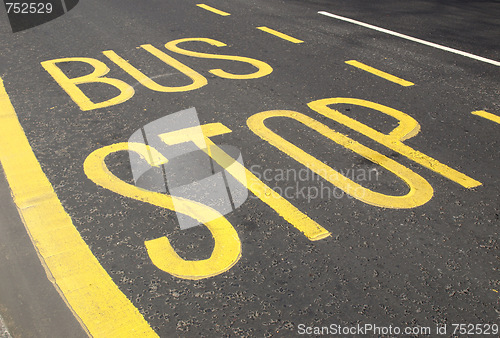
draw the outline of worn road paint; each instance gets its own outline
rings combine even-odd
[[[422,177],[395,161],[357,142],[346,136],[331,129],[325,125],[303,114],[294,111],[282,110],[260,112],[250,117],[247,122],[250,129],[258,136],[308,168],[348,194],[365,203],[376,206],[390,208],[413,208],[424,204],[432,198],[433,194],[432,186]],[[372,191],[349,179],[269,129],[264,124],[265,120],[273,117],[283,117],[294,119],[331,140],[383,167],[390,171],[404,181],[411,188],[406,195],[400,196],[387,195]]]
[[[471,114],[479,116],[497,123],[500,124],[500,116],[494,115],[496,114],[489,113],[485,111],[475,111],[471,113]]]
[[[431,42],[416,38],[403,34],[386,29],[349,18],[337,15],[324,11],[319,11],[318,14],[324,15],[329,17],[348,22],[371,29],[405,39],[422,44],[442,50],[446,51],[467,57],[473,59],[498,66],[500,66],[500,62],[459,50],[452,48],[444,46]]]
[[[134,78],[144,86],[154,91],[163,92],[181,92],[194,90],[203,87],[208,83],[206,78],[197,72],[168,55],[150,44],[141,45],[141,47],[159,59],[191,79],[192,83],[188,85],[173,87],[167,87],[158,84],[128,62],[111,50],[103,51],[103,54]]]
[[[201,58],[228,60],[243,62],[251,65],[258,69],[256,72],[248,74],[235,74],[229,73],[221,69],[215,69],[209,70],[209,72],[221,78],[234,79],[254,79],[263,77],[270,74],[274,70],[267,63],[254,59],[246,57],[203,53],[183,49],[177,46],[179,44],[185,42],[203,42],[218,47],[228,46],[224,43],[213,39],[205,38],[186,38],[171,41],[165,44],[165,47],[169,50],[179,54]]]
[[[65,210],[40,166],[31,148],[17,117],[1,79],[0,81],[0,160],[11,189],[14,201],[37,251],[48,276],[76,316],[91,336],[98,337],[158,337],[139,312],[118,288],[107,273],[101,266],[79,234]]]
[[[212,7],[205,4],[197,4],[197,6],[206,10],[222,16],[228,16],[231,14],[226,12],[225,12]]]
[[[145,242],[148,253],[154,265],[160,269],[174,276],[185,279],[197,280],[218,275],[228,270],[237,263],[241,256],[241,243],[238,235],[231,223],[223,216],[215,210],[200,203],[181,198],[139,188],[120,179],[110,172],[105,163],[106,157],[113,153],[132,150],[136,152],[153,167],[169,161],[153,148],[139,143],[122,142],[101,148],[91,153],[84,162],[84,170],[89,179],[98,185],[120,195],[184,214],[195,219],[204,224],[210,231],[214,240],[214,248],[210,257],[203,260],[185,260],[178,256],[166,236]]]
[[[68,94],[73,100],[79,106],[81,110],[86,111],[116,105],[124,102],[131,98],[135,93],[134,88],[123,81],[114,78],[104,77],[110,70],[104,63],[96,59],[80,57],[74,57],[70,58],[62,58],[40,62],[44,68]],[[79,89],[78,85],[85,83],[104,83],[112,86],[119,90],[120,94],[111,99],[98,103],[93,102]],[[55,64],[64,62],[81,62],[89,64],[94,67],[94,71],[90,74],[75,78],[68,78],[60,68]]]
[[[405,87],[412,86],[415,84],[390,74],[364,64],[355,60],[348,60],[350,61],[345,61],[345,63],[375,75]]]
[[[205,141],[208,148],[204,149],[203,145],[199,145],[202,150],[213,159],[238,181],[246,186],[257,197],[272,208],[283,218],[304,234],[309,240],[313,241],[320,240],[329,236],[330,234],[327,230],[299,210],[279,194],[269,187],[258,178],[249,170],[244,167],[212,142],[208,137],[224,134],[232,131],[220,123],[212,123],[201,126],[205,137]],[[169,145],[186,142],[191,138],[184,130],[159,135],[165,143]],[[241,173],[245,173],[245,177],[241,177]]]
[[[267,33],[268,33],[276,36],[282,39],[295,43],[302,43],[305,41],[300,40],[283,33],[277,31],[267,27],[263,26],[259,27],[256,28]]]
[[[466,188],[473,188],[483,184],[471,178],[408,146],[402,142],[416,135],[420,130],[420,126],[417,121],[410,116],[398,110],[379,104],[361,99],[347,98],[327,98],[308,103],[308,106],[313,110],[366,136],[425,167],[436,172]],[[376,130],[329,107],[334,104],[350,104],[373,109],[390,116],[398,120],[399,124],[393,131],[388,134],[384,134]]]

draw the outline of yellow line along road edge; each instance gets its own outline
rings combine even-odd
[[[0,77],[0,159],[16,205],[48,276],[80,322],[91,336],[98,337],[158,337],[139,312],[120,290],[92,253],[73,224],[44,173],[31,148]]]

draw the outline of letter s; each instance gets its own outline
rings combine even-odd
[[[190,51],[178,47],[178,43],[193,41],[200,41],[219,47],[227,46],[224,43],[213,39],[205,38],[185,38],[171,41],[165,44],[165,47],[171,51],[184,55],[202,58],[229,60],[244,62],[250,64],[259,70],[250,74],[235,74],[229,73],[221,69],[213,69],[208,72],[222,78],[233,79],[253,79],[263,77],[269,74],[273,71],[272,67],[262,61],[246,57],[213,54]]]
[[[160,153],[153,148],[139,143],[132,144],[125,142],[103,147],[91,153],[84,162],[84,170],[89,179],[95,183],[118,194],[170,210],[174,210],[174,198],[176,207],[175,211],[192,217],[205,224],[212,234],[214,241],[214,249],[209,259],[194,261],[185,260],[178,256],[166,236],[145,242],[148,253],[154,265],[166,272],[180,278],[196,280],[211,277],[222,273],[230,269],[241,258],[241,243],[237,233],[229,221],[215,210],[207,206],[193,201],[142,189],[123,181],[110,172],[105,163],[106,156],[121,151],[135,151],[153,166],[168,162]],[[211,218],[211,221],[204,221]]]

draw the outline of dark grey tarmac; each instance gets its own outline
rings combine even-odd
[[[198,1],[83,0],[69,13],[46,24],[15,34],[2,31],[0,49],[0,74],[31,145],[43,169],[84,240],[117,285],[161,337],[186,336],[299,336],[299,326],[355,325],[448,327],[449,334],[453,324],[500,324],[500,181],[499,124],[470,113],[481,109],[500,116],[500,67],[319,15],[317,11],[326,11],[498,61],[500,60],[500,1],[366,1],[358,0],[212,1],[204,3],[232,14],[224,17],[197,7]],[[119,195],[93,184],[82,170],[87,155],[104,146],[127,141],[134,131],[162,116],[195,106],[202,123],[222,122],[233,132],[213,138],[214,142],[238,147],[247,168],[299,171],[303,166],[253,133],[245,123],[250,116],[266,110],[293,110],[307,115],[406,166],[427,180],[435,190],[432,200],[414,209],[383,209],[348,197],[293,198],[289,201],[333,234],[327,238],[313,243],[252,195],[240,208],[225,216],[235,228],[242,243],[242,258],[226,273],[197,281],[176,278],[156,268],[149,258],[143,242],[166,235],[183,259],[204,259],[210,255],[213,245],[209,231],[202,226],[180,231],[174,213]],[[22,223],[14,215],[4,187],[1,214],[0,311],[12,332],[52,329],[56,338],[82,335],[51,286],[34,256]],[[332,97],[358,98],[374,102],[405,112],[420,123],[422,132],[404,143],[483,183],[470,190],[309,109],[307,102]],[[119,105],[83,112],[40,65],[42,61],[66,57],[91,57],[106,63],[111,70],[108,76],[118,78],[135,87],[135,96]],[[362,184],[384,194],[402,195],[409,191],[405,183],[387,170],[294,121],[273,118],[265,124],[281,136],[337,170],[378,170],[379,179]],[[153,45],[206,77],[209,83],[200,89],[178,93],[161,93],[147,89],[101,54],[111,49],[160,84],[174,87],[188,83],[186,78],[138,46],[145,44]],[[244,80],[223,79],[208,72],[217,68],[240,75],[254,71],[248,64],[224,60],[203,59],[172,53],[163,46],[174,39],[202,37],[222,41],[228,46],[219,48],[196,42],[185,43],[185,48],[202,52],[243,56],[265,61],[274,71],[264,78]],[[338,110],[386,134],[396,126],[395,120],[355,105],[338,105]],[[416,84],[405,88],[344,63],[354,59]],[[127,153],[111,156],[107,164],[113,173],[124,180],[133,182]],[[116,96],[114,88],[89,84],[81,87],[96,102]],[[298,45],[256,29],[263,25],[304,41]],[[62,68],[70,78],[92,70],[73,63]],[[295,181],[274,179],[264,182],[277,190],[296,185]],[[2,259],[15,250],[32,258],[24,261]],[[299,184],[334,187],[324,180],[308,180]],[[9,314],[21,309],[26,315],[20,322]],[[41,284],[34,289],[26,283],[35,280]],[[66,319],[54,321],[47,311]]]

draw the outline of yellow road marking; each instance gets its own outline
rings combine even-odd
[[[303,213],[287,200],[256,177],[251,171],[247,169],[211,141],[209,137],[224,134],[232,131],[220,123],[213,123],[211,124],[202,125],[203,134],[205,135],[205,142],[209,149],[203,149],[203,145],[198,145],[207,155],[214,159],[218,164],[224,168],[238,181],[245,186],[261,200],[272,208],[283,218],[304,234],[309,240],[314,241],[321,240],[331,235],[327,230]],[[180,131],[158,135],[166,144],[172,145],[188,141],[190,138],[185,129]]]
[[[252,116],[247,120],[248,127],[258,136],[308,168],[345,192],[363,202],[376,206],[390,208],[413,208],[424,204],[432,198],[433,190],[430,184],[419,175],[395,161],[361,144],[346,136],[331,129],[325,125],[303,114],[294,111],[282,110],[260,112]],[[410,189],[406,195],[396,196],[379,193],[366,188],[349,179],[316,158],[285,139],[265,126],[264,121],[273,117],[284,117],[294,119],[331,140],[385,168],[397,176],[407,184]]]
[[[350,61],[345,61],[345,63],[375,75],[383,78],[387,80],[398,84],[405,87],[414,85],[414,83],[405,80],[390,74],[364,64],[355,60],[348,60]]]
[[[494,115],[496,114],[489,113],[485,111],[475,111],[470,114],[480,116],[487,119],[497,123],[500,124],[500,116]]]
[[[226,12],[225,12],[212,7],[205,4],[197,4],[197,6],[206,10],[222,16],[228,16],[231,14]]]
[[[304,41],[297,39],[288,35],[269,28],[264,26],[260,26],[262,27],[257,27],[257,29],[261,30],[268,33],[276,36],[288,41],[295,43],[303,43]]]
[[[183,39],[174,40],[165,44],[165,48],[178,54],[201,58],[215,59],[237,61],[247,63],[257,68],[256,72],[249,74],[235,74],[229,73],[221,69],[211,69],[209,72],[219,77],[229,79],[254,79],[266,76],[273,71],[272,67],[262,61],[246,57],[214,54],[198,52],[184,49],[177,45],[181,43],[194,41],[203,42],[218,47],[228,46],[224,43],[213,39],[205,38],[185,38]]]
[[[134,96],[135,92],[134,87],[119,79],[106,76],[110,70],[106,64],[94,58],[82,57],[70,57],[44,61],[40,63],[44,68],[83,111],[87,111],[112,106],[125,102]],[[191,84],[173,87],[160,85],[147,76],[112,50],[103,51],[104,55],[130,75],[145,87],[158,92],[178,92],[194,90],[207,85],[207,80],[204,76],[151,45],[145,44],[136,48],[142,48],[171,67],[190,78]],[[165,47],[173,52],[194,57],[201,58],[236,61],[247,63],[258,69],[254,72],[249,74],[233,74],[220,69],[212,69],[208,71],[221,78],[246,80],[259,78],[270,74],[273,70],[271,66],[264,62],[246,57],[214,54],[191,51],[178,47],[179,43],[195,41],[207,43],[213,46],[220,47],[228,46],[221,41],[205,38],[186,38],[168,42]],[[120,92],[115,97],[101,102],[93,102],[82,90],[78,85],[95,83],[105,84],[116,88]],[[71,62],[86,63],[93,67],[93,71],[89,74],[73,78],[69,78],[59,67],[58,63],[69,63]]]
[[[66,212],[47,178],[43,172],[30,146],[3,84],[4,80],[0,80],[0,160],[11,189],[14,201],[17,207],[49,278],[89,334],[95,337],[158,337],[139,312],[119,289],[99,263],[83,240]]]
[[[420,127],[417,121],[410,116],[398,110],[379,104],[369,101],[351,98],[343,98],[338,97],[318,100],[308,103],[308,106],[313,110],[370,138],[394,151],[399,153],[421,165],[428,168],[461,185],[466,188],[473,188],[482,185],[482,183],[473,179],[466,175],[445,165],[434,159],[404,144],[403,141],[408,139],[418,134]],[[388,134],[382,133],[362,123],[343,114],[339,111],[328,107],[334,104],[351,104],[372,109],[393,117],[399,121],[399,125],[393,131]]]
[[[110,106],[122,103],[134,96],[135,92],[134,88],[123,81],[105,76],[110,70],[107,65],[97,59],[82,57],[74,57],[70,58],[62,58],[40,62],[45,69],[79,106],[81,110],[86,111]],[[120,94],[113,98],[99,103],[92,102],[82,91],[77,85],[86,83],[102,83],[110,85],[119,90]],[[81,62],[89,64],[94,67],[94,71],[90,74],[74,78],[68,78],[65,74],[56,64],[65,62]]]
[[[234,228],[228,220],[218,212],[210,207],[197,202],[178,197],[168,195],[139,188],[120,179],[110,172],[106,165],[105,160],[107,156],[115,152],[132,150],[137,153],[152,166],[157,166],[168,161],[155,149],[144,144],[123,142],[104,147],[94,151],[85,159],[84,170],[87,176],[95,183],[120,195],[184,214],[195,219],[204,224],[212,234],[214,241],[214,247],[211,255],[208,259],[198,260],[185,260],[177,254],[166,236],[144,242],[149,255],[154,265],[165,272],[180,278],[195,280],[211,277],[222,273],[228,270],[237,263],[241,256],[241,243],[238,235]]]
[[[197,72],[156,48],[148,43],[140,46],[141,47],[176,70],[190,78],[192,82],[192,84],[175,87],[168,87],[160,85],[155,82],[154,81],[121,57],[112,50],[103,51],[103,54],[138,81],[140,83],[144,86],[154,91],[163,92],[181,92],[194,90],[202,87],[207,84],[207,79]]]

